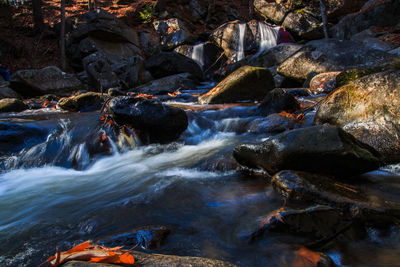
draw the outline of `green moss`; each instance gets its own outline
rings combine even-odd
[[[364,76],[369,75],[379,71],[374,71],[374,69],[362,68],[358,69],[352,69],[346,70],[340,73],[336,78],[336,82],[338,87],[340,87],[358,79]]]
[[[400,60],[395,60],[395,62],[391,64],[391,67],[394,69],[400,69]]]

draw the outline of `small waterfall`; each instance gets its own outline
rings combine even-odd
[[[237,53],[237,60],[235,61],[239,61],[243,59],[244,57],[244,38],[245,36],[246,24],[244,23],[240,24],[238,24],[239,30],[239,39]]]
[[[259,34],[260,38],[259,49],[259,53],[266,50],[271,48],[277,45],[277,40],[279,27],[273,27],[266,24],[262,22],[259,22],[258,25]]]
[[[202,69],[204,65],[204,43],[200,43],[193,46],[192,55],[191,53],[191,57]]]

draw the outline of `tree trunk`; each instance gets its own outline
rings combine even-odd
[[[61,0],[61,28],[60,33],[61,51],[61,67],[64,72],[66,69],[66,65],[65,46],[65,0]]]
[[[42,3],[41,0],[32,0],[33,15],[34,23],[34,31],[37,33],[39,33],[43,31],[44,25],[43,17],[41,7],[42,7]]]
[[[93,10],[93,6],[91,0],[88,0],[88,10],[91,11]]]
[[[327,26],[327,22],[326,9],[324,2],[324,0],[320,0],[321,16],[322,16],[323,28],[325,39],[328,39],[329,38]]]
[[[93,6],[94,10],[97,10],[97,1],[95,0],[93,0]]]

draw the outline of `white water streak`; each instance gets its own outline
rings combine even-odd
[[[194,45],[193,48],[191,57],[202,69],[204,65],[204,43],[199,43],[201,44]]]
[[[279,28],[270,26],[264,23],[260,22],[258,24],[258,28],[260,36],[259,51],[259,53],[266,50],[271,48],[277,45],[277,41],[278,33]]]
[[[244,40],[246,28],[246,24],[244,23],[240,24],[238,24],[239,30],[239,37],[237,53],[237,61],[239,61],[243,59],[244,57]]]

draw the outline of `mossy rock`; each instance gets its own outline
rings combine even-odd
[[[60,109],[68,111],[78,111],[79,109],[78,103],[74,100],[70,98],[63,98],[59,100],[57,104],[57,108]]]
[[[0,100],[0,113],[5,112],[19,112],[28,109],[28,106],[21,101],[21,100],[14,98],[6,98]]]
[[[262,101],[268,92],[274,89],[275,85],[273,77],[270,71],[266,68],[247,66],[243,66],[229,75],[208,93],[199,97],[199,102],[203,104],[215,104],[230,103],[244,101]]]
[[[80,111],[85,111],[96,110],[101,108],[104,101],[103,95],[101,93],[93,92],[88,92],[81,94],[74,97],[73,98],[74,101],[76,101]]]

